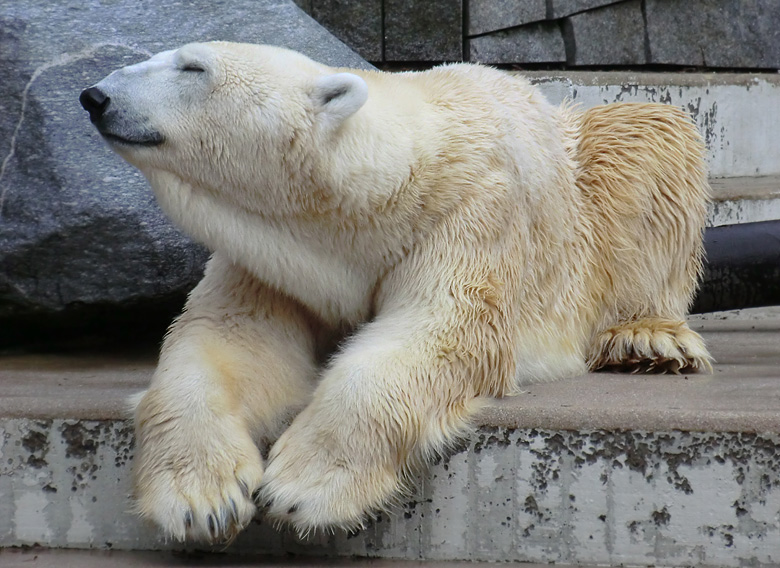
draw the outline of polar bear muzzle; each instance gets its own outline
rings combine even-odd
[[[89,113],[90,119],[100,133],[107,141],[126,145],[143,146],[157,146],[165,140],[162,134],[154,130],[133,128],[129,122],[123,119],[123,114],[116,104],[112,104],[112,98],[96,85],[85,89],[80,95],[79,100],[83,108]]]

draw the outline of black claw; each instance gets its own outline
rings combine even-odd
[[[192,527],[193,519],[192,511],[188,510],[185,514],[185,516],[184,520],[186,529],[190,529]]]
[[[253,491],[251,495],[251,499],[257,504],[260,498],[260,494],[261,492],[259,488]]]
[[[290,515],[294,514],[298,509],[298,505],[293,505],[288,509],[287,514]]]
[[[215,539],[217,533],[216,528],[216,523],[215,519],[213,515],[209,514],[207,518],[207,524],[210,536]]]

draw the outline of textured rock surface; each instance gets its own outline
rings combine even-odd
[[[563,37],[559,25],[554,22],[540,22],[475,38],[469,39],[469,59],[474,62],[499,64],[520,62],[531,63],[566,62],[566,51]]]
[[[780,3],[775,0],[743,0],[739,2],[724,2],[717,0],[692,0],[674,3],[674,9],[670,9],[668,0],[646,0],[646,11],[649,45],[653,63],[692,65],[715,67],[780,68]]]
[[[545,19],[547,13],[546,0],[470,0],[468,5],[469,11],[469,35],[476,35],[517,26]]]
[[[460,46],[465,45],[467,58],[470,51],[483,57],[477,60],[508,64],[539,63],[564,63],[568,66],[592,66],[668,64],[718,69],[729,68],[780,69],[780,3],[776,0],[746,0],[739,2],[712,0],[433,0],[294,0],[335,34],[372,61],[400,62],[413,61],[448,61],[461,59]],[[567,58],[551,57],[550,44],[555,26],[565,30]],[[469,43],[469,38],[500,34],[495,39]],[[376,38],[378,33],[384,40],[384,52]],[[575,38],[571,31],[575,26],[580,33]]]
[[[573,61],[568,62],[577,65],[633,65],[646,63],[644,25],[640,0],[632,0],[624,3],[579,13],[568,19],[573,38]]]
[[[351,2],[343,0],[318,0],[312,3],[310,14],[320,23],[337,37],[356,50],[358,54],[370,61],[379,61],[383,58],[382,49],[382,0],[364,0],[360,2]]]
[[[568,15],[619,2],[619,0],[551,0],[552,7],[550,17],[555,18],[560,18]]]
[[[153,53],[192,41],[218,39],[276,44],[296,49],[326,63],[361,67],[368,64],[287,0],[249,0],[233,2],[227,11],[206,0],[177,4],[130,0],[101,3],[32,1],[0,3],[0,272],[0,344],[56,328],[75,329],[124,311],[120,321],[147,321],[151,314],[164,313],[164,320],[180,306],[183,296],[199,279],[206,253],[175,230],[159,211],[144,178],[106,147],[77,102],[80,91],[116,68],[145,59]]]
[[[462,59],[463,7],[462,0],[384,0],[385,14],[385,57],[387,61],[457,61]]]

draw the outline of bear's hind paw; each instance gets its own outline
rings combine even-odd
[[[591,371],[603,370],[636,373],[663,373],[712,372],[711,358],[701,337],[689,328],[685,322],[659,318],[644,318],[611,327],[601,333],[594,342],[588,362]]]

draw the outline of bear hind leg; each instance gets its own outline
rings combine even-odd
[[[712,371],[711,358],[700,335],[691,330],[684,321],[657,317],[647,317],[624,322],[606,329],[596,336],[591,347],[588,359],[588,365],[591,371],[608,370],[637,373],[682,373],[696,371]]]

